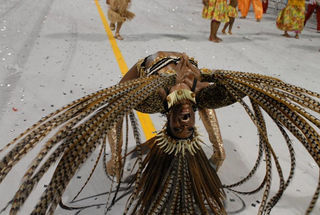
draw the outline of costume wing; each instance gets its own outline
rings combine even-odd
[[[106,136],[110,129],[127,114],[148,97],[156,92],[159,88],[166,87],[175,80],[173,76],[167,77],[152,76],[133,80],[98,91],[75,101],[67,105],[45,117],[21,134],[1,150],[2,158],[0,162],[0,184],[14,166],[19,161],[48,135],[50,139],[43,143],[42,149],[36,156],[32,162],[30,168],[26,171],[19,188],[11,202],[12,204],[10,214],[16,214],[30,194],[35,186],[51,166],[58,162],[57,166],[49,184],[31,214],[40,214],[53,213],[57,205],[61,200],[62,195],[65,190],[67,185],[81,165],[96,148],[100,145],[102,150],[105,146]]]
[[[258,130],[260,145],[259,155],[256,164],[247,177],[237,183],[225,187],[230,188],[240,185],[249,179],[255,172],[264,153],[266,164],[266,171],[264,179],[260,187],[252,193],[257,191],[265,187],[259,213],[269,213],[272,208],[277,202],[291,181],[295,168],[295,160],[294,149],[287,133],[288,131],[292,134],[302,143],[319,167],[320,165],[320,137],[319,133],[320,123],[319,117],[320,111],[319,93],[313,92],[297,86],[286,83],[278,79],[272,77],[256,74],[223,70],[214,70],[202,69],[202,81],[207,81],[213,84],[197,94],[197,103],[200,107],[211,108],[220,108],[238,102],[243,106]],[[262,110],[269,115],[282,134],[287,144],[291,159],[291,170],[288,178],[284,179],[281,168],[276,155],[268,138],[266,125],[262,114]],[[270,187],[271,183],[271,167],[272,159],[274,160],[280,180],[280,187],[275,196],[269,198]],[[307,211],[307,214],[311,212],[319,195],[320,185],[318,180],[318,186]],[[242,99],[246,96],[250,99],[251,107]],[[251,193],[240,192],[238,193],[249,194]],[[316,113],[317,116],[311,115]]]
[[[160,88],[164,88],[174,84],[174,76],[163,77],[151,76],[119,84],[84,97],[62,108],[42,119],[15,139],[0,151],[2,158],[0,162],[0,184],[17,162],[47,136],[51,137],[43,145],[41,151],[37,154],[23,178],[21,185],[12,200],[11,214],[16,214],[36,185],[49,168],[58,162],[57,166],[50,182],[31,214],[40,214],[53,213],[57,205],[61,202],[61,198],[69,182],[81,165],[88,157],[92,151],[101,145],[101,150],[105,149],[105,137],[113,126],[134,109],[138,108]],[[230,189],[245,182],[254,174],[264,153],[266,164],[266,172],[263,182],[257,190],[265,188],[260,208],[259,213],[268,213],[277,202],[289,184],[293,175],[295,167],[294,150],[287,133],[289,131],[302,143],[319,166],[320,162],[319,137],[320,120],[309,112],[320,114],[319,94],[296,86],[285,83],[278,79],[262,75],[220,70],[202,70],[202,81],[207,81],[213,83],[210,87],[203,89],[196,97],[198,106],[206,108],[217,108],[226,106],[236,102],[241,103],[257,127],[260,141],[260,150],[256,164],[246,178],[237,183],[226,187]],[[268,114],[279,128],[286,141],[291,158],[291,170],[288,178],[284,179],[280,165],[267,135],[267,131],[263,117],[262,110]],[[276,195],[269,199],[269,194],[271,183],[271,168],[272,159],[275,161],[280,180],[280,188]],[[319,184],[307,212],[311,212],[318,197],[320,187]],[[246,95],[250,98],[251,108],[242,100]],[[137,144],[140,143],[138,132],[134,131]],[[141,173],[141,168],[138,169],[137,178]],[[147,111],[154,112],[153,108]],[[142,161],[138,160],[138,166]],[[131,199],[128,206],[132,203]]]

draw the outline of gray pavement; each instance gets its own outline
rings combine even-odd
[[[105,1],[83,0],[74,1],[52,0],[0,0],[0,148],[42,117],[62,106],[84,95],[117,83],[122,76],[115,56],[98,10],[100,4],[105,17],[107,9]],[[251,11],[246,20],[236,19],[232,35],[220,35],[224,42],[217,44],[208,41],[210,20],[201,19],[202,1],[190,0],[165,0],[159,1],[133,0],[131,10],[137,15],[133,20],[124,24],[121,31],[124,41],[115,41],[123,56],[124,64],[130,67],[139,59],[160,50],[185,52],[199,61],[199,66],[214,69],[226,69],[270,75],[320,93],[320,34],[316,32],[312,21],[303,31],[300,39],[281,37],[282,32],[275,27],[275,12],[266,13],[261,22],[256,22]],[[227,155],[227,159],[219,172],[223,183],[228,184],[237,181],[246,175],[253,166],[257,155],[257,143],[256,130],[240,105],[236,104],[217,111]],[[297,159],[297,169],[292,183],[271,214],[303,214],[308,206],[317,184],[319,169],[300,143],[294,141]],[[106,193],[110,182],[106,177],[100,164],[89,184],[74,204],[68,204],[86,179],[91,170],[98,152],[94,152],[92,156],[71,182],[63,198],[68,205],[77,206],[97,204],[105,204],[107,198]],[[32,157],[41,146],[40,145],[17,165],[0,186],[0,209],[4,207],[13,195]],[[257,214],[262,192],[249,196],[239,196],[228,192],[227,209],[230,214]],[[288,176],[290,161],[284,141],[274,127],[270,126],[268,131],[283,168],[287,170],[283,175]],[[42,179],[19,214],[29,214],[53,171],[51,168],[48,175]],[[254,189],[262,181],[264,174],[264,163],[252,181],[239,188],[245,191]],[[78,214],[103,214],[105,206],[101,205],[79,211]],[[151,115],[155,129],[160,129],[164,120],[158,115]],[[121,214],[125,201],[119,201],[109,214]],[[274,170],[272,194],[278,189],[277,175]],[[68,211],[58,208],[55,214],[76,214],[78,211]],[[313,214],[320,214],[320,203],[318,203]],[[198,123],[205,140],[207,140],[202,125]],[[211,148],[205,146],[206,153],[211,154]],[[3,214],[9,214],[7,209]]]

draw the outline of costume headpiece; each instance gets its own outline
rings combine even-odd
[[[196,103],[195,97],[195,93],[189,90],[185,89],[178,89],[180,90],[176,90],[170,93],[167,97],[168,108],[170,109],[173,105],[184,99],[187,99],[193,102],[194,103]]]

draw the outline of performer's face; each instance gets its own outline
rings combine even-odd
[[[182,100],[179,104],[174,105],[170,110],[167,117],[168,117],[169,123],[169,127],[171,134],[175,137],[183,139],[189,138],[193,133],[195,124],[195,115],[194,111],[192,107],[192,103],[190,101],[186,100]]]

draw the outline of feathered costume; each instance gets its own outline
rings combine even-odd
[[[165,127],[153,138],[142,145],[139,135],[135,118],[132,110],[137,109],[143,112],[163,112],[163,106],[157,92],[159,88],[167,88],[175,84],[176,74],[169,71],[160,75],[151,75],[115,85],[86,96],[71,103],[43,118],[16,138],[0,151],[3,157],[0,163],[0,183],[18,162],[39,143],[43,144],[41,151],[37,154],[23,178],[20,186],[13,199],[10,214],[16,214],[39,181],[50,167],[58,163],[50,182],[31,214],[53,214],[57,206],[61,201],[62,196],[69,182],[91,153],[100,146],[101,149],[98,160],[105,149],[107,135],[117,122],[130,120],[133,128],[136,144],[137,164],[137,170],[131,179],[132,191],[123,214],[226,214],[223,203],[224,196],[223,187],[215,171],[209,163],[206,156],[201,148],[201,142],[196,132],[186,140],[178,140],[169,136]],[[320,137],[315,127],[320,128],[320,120],[309,112],[320,114],[319,94],[284,82],[278,79],[263,75],[232,71],[201,69],[201,80],[212,83],[209,87],[205,88],[196,94],[196,105],[200,108],[219,108],[238,102],[242,105],[257,128],[259,137],[259,151],[258,158],[254,167],[244,179],[226,188],[230,189],[244,183],[253,176],[263,156],[266,161],[265,176],[261,185],[256,191],[265,188],[258,214],[269,214],[272,208],[276,204],[291,181],[295,168],[295,159],[294,150],[288,135],[288,131],[295,136],[305,147],[316,163],[320,166]],[[277,157],[268,138],[263,112],[269,115],[281,132],[286,142],[291,160],[290,176],[285,180]],[[275,162],[280,181],[280,186],[278,192],[270,198],[272,160]],[[166,64],[178,62],[180,58],[168,56],[160,59],[156,58],[153,68],[143,68],[151,73],[158,68]],[[306,213],[311,212],[318,198],[319,184]],[[142,148],[145,144],[150,147],[146,157],[142,157]],[[251,107],[242,99],[249,96]],[[127,148],[128,142],[126,140],[124,154],[127,154]],[[41,141],[49,134],[50,138],[44,142]],[[119,141],[120,135],[115,137]],[[57,127],[58,131],[52,132]]]
[[[135,15],[135,14],[129,11],[128,8],[130,4],[131,0],[109,0],[109,4],[108,15],[108,19],[109,19],[111,23],[124,22],[128,19],[129,20],[133,19]]]

